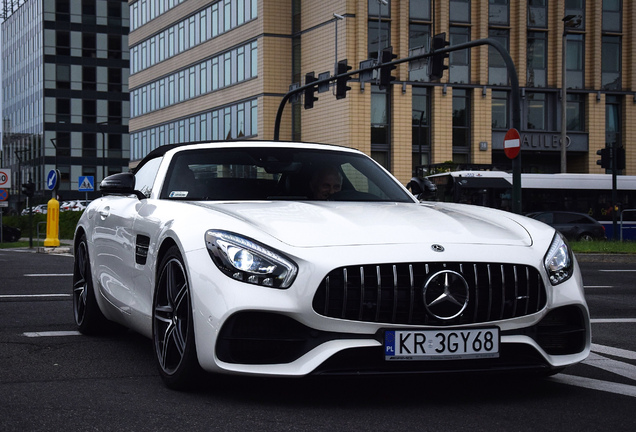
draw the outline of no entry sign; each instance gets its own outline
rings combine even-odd
[[[504,138],[504,151],[506,155],[509,159],[513,159],[517,157],[520,151],[520,137],[519,133],[516,129],[512,128],[507,131],[507,132]]]

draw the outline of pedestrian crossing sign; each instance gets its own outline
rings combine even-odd
[[[90,192],[94,191],[94,177],[92,176],[79,176],[78,183],[78,191],[83,192]]]

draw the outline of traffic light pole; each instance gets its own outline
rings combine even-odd
[[[280,126],[285,106],[292,96],[303,92],[311,86],[316,86],[339,79],[348,78],[361,73],[380,69],[380,71],[392,69],[399,64],[437,55],[444,55],[451,52],[485,45],[489,45],[496,49],[502,57],[506,66],[511,86],[512,127],[521,130],[521,117],[520,96],[518,76],[512,58],[504,46],[495,39],[485,38],[434,50],[430,52],[392,61],[387,63],[382,63],[331,77],[317,80],[294,89],[285,94],[280,102],[275,121],[273,140],[278,141],[280,137]],[[521,197],[521,153],[512,160],[513,179],[512,198],[512,212],[521,213],[522,206]]]

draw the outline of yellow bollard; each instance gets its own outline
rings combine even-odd
[[[59,210],[60,206],[58,200],[53,198],[47,202],[47,227],[46,232],[47,236],[44,242],[44,247],[56,247],[60,246],[59,235]]]

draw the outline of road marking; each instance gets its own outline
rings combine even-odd
[[[636,352],[597,344],[592,344],[592,351],[587,359],[583,363],[615,374],[636,382],[636,367],[634,365],[605,357],[597,353],[605,354],[631,360],[636,360]],[[636,397],[636,386],[592,379],[573,375],[563,374],[549,378],[553,381],[580,387],[628,396]]]
[[[21,298],[33,298],[64,297],[69,297],[72,295],[70,294],[33,294],[29,295],[0,295],[0,298],[16,299]]]
[[[49,274],[24,274],[25,277],[67,277],[72,276],[74,275],[72,273],[60,274],[47,273]]]
[[[591,344],[591,350],[597,353],[606,354],[627,359],[636,360],[636,352],[607,346],[596,344]]]
[[[604,381],[572,375],[560,374],[560,375],[548,378],[552,381],[569,385],[607,392],[627,396],[636,397],[636,386]]]
[[[70,336],[77,336],[82,334],[77,331],[45,331],[43,332],[27,332],[23,333],[24,336],[33,338],[34,337],[47,337]]]
[[[602,270],[603,269],[597,271],[604,272],[636,272],[636,269],[610,269]]]
[[[592,352],[588,358],[582,363],[589,365],[611,372],[634,381],[636,381],[636,366],[616,360],[611,359]]]
[[[590,320],[592,324],[605,323],[636,323],[636,318],[616,318],[614,319],[592,319]]]
[[[636,367],[632,364],[611,359],[598,354],[599,353],[632,360],[636,359],[636,352],[597,344],[591,344],[592,353],[583,363],[615,374],[631,380],[636,381]],[[627,396],[636,397],[636,386],[605,381],[565,374],[549,378],[557,382],[580,387],[608,392]]]
[[[591,286],[587,285],[583,287],[586,289],[589,288],[615,288],[612,286]]]

